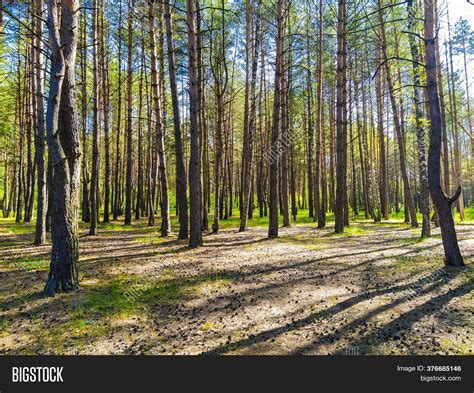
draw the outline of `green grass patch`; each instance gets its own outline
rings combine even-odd
[[[19,235],[35,233],[35,222],[33,221],[27,223],[23,222],[17,223],[14,217],[11,216],[6,218],[2,217],[0,219],[0,233],[12,235]]]
[[[68,302],[65,310],[62,310],[60,320],[53,324],[49,321],[44,321],[40,318],[35,318],[32,322],[31,337],[36,341],[25,349],[26,353],[63,353],[69,350],[78,350],[92,344],[103,337],[115,334],[130,334],[126,331],[121,330],[121,326],[136,317],[146,317],[146,311],[161,306],[170,306],[182,301],[190,300],[199,297],[202,290],[209,286],[213,288],[229,284],[231,279],[229,275],[221,274],[186,277],[175,277],[172,270],[164,270],[160,277],[143,279],[124,275],[114,276],[106,281],[84,285],[82,291],[77,293],[78,298]],[[214,326],[209,323],[202,326],[203,331],[210,331]],[[2,335],[9,335],[7,327],[2,324]]]
[[[346,227],[344,227],[344,231],[343,233],[339,233],[331,232],[324,236],[335,237],[344,237],[361,236],[370,234],[374,232],[375,231],[369,227],[371,226],[353,222],[350,226]]]
[[[462,355],[471,355],[472,353],[472,340],[470,343],[468,342],[463,343],[449,338],[442,338],[439,342],[443,351],[451,354]]]
[[[200,326],[199,327],[198,329],[204,333],[207,333],[215,329],[216,327],[216,326],[213,322],[209,321],[206,322]]]
[[[6,267],[10,270],[18,269],[17,270],[39,271],[48,270],[50,263],[50,259],[47,257],[37,256],[39,257],[31,256],[21,257],[10,260],[0,260],[0,263]]]

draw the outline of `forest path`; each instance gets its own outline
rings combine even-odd
[[[81,237],[80,281],[82,290],[45,299],[41,293],[47,274],[49,246],[31,247],[33,236],[27,233],[12,233],[0,227],[0,280],[1,312],[0,353],[131,354],[389,354],[469,354],[473,350],[474,224],[457,225],[461,248],[468,267],[445,271],[442,261],[442,248],[439,229],[434,229],[434,238],[419,242],[419,231],[393,221],[377,224],[361,221],[353,223],[345,235],[335,235],[331,226],[323,230],[316,229],[314,225],[300,225],[280,229],[280,238],[268,241],[266,228],[255,227],[242,234],[227,228],[216,235],[206,234],[204,247],[192,251],[174,237],[163,239],[143,222],[125,230],[118,224],[101,229],[98,236],[90,237],[83,231]]]

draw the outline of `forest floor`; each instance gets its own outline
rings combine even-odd
[[[434,229],[432,239],[420,241],[419,231],[397,221],[376,224],[362,220],[353,222],[344,235],[334,235],[332,222],[323,230],[317,230],[314,224],[306,223],[280,229],[280,238],[267,240],[267,229],[262,226],[252,227],[245,233],[238,233],[235,227],[226,227],[216,235],[206,234],[203,248],[189,250],[186,242],[176,240],[176,236],[162,238],[142,220],[127,228],[119,224],[101,225],[98,236],[87,236],[87,228],[81,223],[80,251],[80,291],[44,298],[42,291],[48,272],[50,246],[33,247],[34,224],[14,224],[11,219],[0,221],[0,353],[7,354],[344,354],[471,354],[474,347],[473,324],[474,254],[474,222],[457,224],[460,245],[467,267],[444,270],[439,229]]]

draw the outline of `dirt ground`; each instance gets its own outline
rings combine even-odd
[[[243,234],[234,229],[224,229],[218,235],[205,235],[205,245],[197,250],[190,250],[174,236],[163,239],[143,221],[126,231],[119,224],[101,228],[97,237],[86,236],[87,230],[81,230],[80,290],[50,298],[41,293],[47,275],[49,246],[33,247],[32,227],[11,232],[5,226],[0,229],[0,353],[7,354],[406,354],[473,354],[474,225],[457,225],[458,235],[467,267],[447,270],[443,268],[441,239],[437,228],[431,240],[419,241],[419,232],[396,222],[377,224],[361,221],[353,224],[345,235],[335,235],[331,224],[322,231],[309,224],[280,229],[280,239],[268,240],[266,227],[255,227]]]

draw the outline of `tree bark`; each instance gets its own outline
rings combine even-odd
[[[57,0],[48,0],[48,27],[51,50],[51,58],[50,73],[51,77],[46,120],[47,139],[53,171],[51,190],[52,206],[51,218],[52,246],[50,270],[45,287],[45,294],[52,295],[61,291],[69,291],[78,288],[78,277],[77,264],[79,256],[78,237],[78,219],[80,164],[80,141],[77,117],[75,90],[75,63],[77,43],[77,28],[79,12],[79,3],[75,0],[61,0],[60,21],[58,15],[59,9]]]
[[[408,34],[412,58],[413,80],[414,86],[413,95],[413,99],[415,110],[415,114],[417,134],[417,140],[419,172],[419,177],[421,193],[420,197],[420,206],[422,214],[422,229],[421,238],[430,237],[431,232],[430,227],[429,195],[429,191],[426,154],[425,133],[422,123],[423,113],[421,103],[421,75],[419,67],[420,59],[418,47],[413,34]],[[408,0],[407,4],[408,10],[408,31],[413,33],[416,17],[413,4],[413,0]]]
[[[347,117],[346,102],[347,98],[346,83],[346,58],[347,54],[346,43],[346,4],[345,0],[339,0],[338,5],[338,18],[337,33],[338,41],[337,64],[337,116],[336,120],[337,134],[337,161],[336,174],[337,180],[335,210],[335,233],[343,233],[344,229],[344,202],[347,197],[347,181],[346,177],[347,173]]]
[[[43,24],[42,20],[43,2],[39,0],[34,0],[34,8],[35,6],[34,14],[35,48],[35,75],[36,79],[35,84],[36,107],[34,109],[36,113],[35,138],[35,151],[37,175],[37,186],[38,190],[37,197],[37,217],[36,222],[35,245],[40,245],[45,243],[46,239],[46,180],[45,153],[45,128],[44,105],[43,61]],[[5,179],[7,176],[7,171],[5,168]],[[3,190],[6,194],[7,189]]]
[[[463,259],[458,244],[453,217],[451,211],[451,206],[460,195],[462,189],[459,187],[454,197],[448,198],[443,191],[441,185],[440,161],[441,151],[441,139],[442,129],[441,114],[439,102],[437,80],[437,68],[435,51],[435,41],[437,40],[434,29],[434,7],[433,2],[425,1],[424,6],[425,16],[424,23],[426,72],[428,97],[430,113],[430,139],[428,163],[428,177],[431,196],[438,214],[445,256],[445,266],[464,266]]]
[[[186,14],[188,38],[188,51],[189,61],[188,65],[189,81],[190,130],[191,138],[191,148],[189,164],[190,215],[190,231],[189,248],[196,248],[202,245],[202,198],[200,182],[201,182],[201,162],[200,139],[200,133],[198,119],[198,112],[199,108],[198,95],[197,60],[196,35],[195,26],[195,0],[186,0]]]
[[[110,109],[110,102],[109,69],[109,53],[107,49],[107,35],[105,31],[104,21],[105,5],[103,5],[101,11],[101,55],[102,81],[103,106],[104,128],[104,158],[105,162],[104,191],[104,202],[103,223],[110,223],[110,186],[111,178],[110,155],[110,127],[109,123]]]
[[[281,88],[281,80],[283,72],[283,41],[284,27],[283,0],[277,0],[276,7],[276,22],[277,26],[276,49],[276,59],[275,74],[274,91],[273,110],[271,140],[270,155],[269,159],[270,163],[270,185],[269,208],[269,223],[268,238],[278,238],[278,167],[280,151],[280,137],[279,133],[280,127]]]
[[[188,211],[186,189],[186,174],[183,156],[183,151],[181,131],[178,94],[176,80],[176,76],[175,53],[172,24],[171,9],[169,2],[165,1],[165,9],[166,31],[168,54],[168,60],[170,84],[172,103],[176,161],[176,198],[178,209],[180,227],[178,239],[188,239]]]
[[[417,219],[413,200],[413,196],[410,185],[406,165],[406,156],[404,136],[402,130],[396,100],[394,95],[394,91],[388,55],[387,52],[387,43],[385,33],[385,25],[382,4],[381,0],[378,0],[378,10],[380,26],[380,35],[381,43],[382,59],[385,69],[385,73],[387,81],[388,87],[392,110],[393,119],[398,141],[400,165],[401,173],[404,187],[405,197],[406,195],[405,201],[410,217],[412,227],[418,227]]]
[[[127,94],[126,98],[127,110],[127,120],[126,167],[125,205],[125,210],[124,225],[132,225],[133,187],[133,131],[133,106],[132,101],[133,89],[132,91],[133,83],[133,14],[134,0],[129,0],[128,29],[127,50],[128,54],[127,69]],[[151,47],[152,53],[152,84],[156,82],[153,78],[154,73],[156,78],[156,57],[153,65],[154,38],[154,25],[153,27],[153,35],[150,31]],[[156,96],[158,97],[158,95],[155,91]]]
[[[93,88],[92,97],[93,105],[92,128],[92,136],[93,140],[92,149],[91,191],[90,194],[90,210],[91,214],[90,219],[90,228],[89,235],[97,235],[98,207],[97,192],[99,172],[99,98],[99,86],[98,63],[98,31],[98,0],[94,0],[93,5],[92,36],[92,51],[93,73]]]
[[[317,87],[316,132],[316,156],[315,179],[315,208],[317,216],[318,228],[323,229],[325,226],[324,207],[321,202],[322,176],[322,161],[325,157],[322,158],[322,135],[324,131],[323,116],[323,64],[324,66],[323,58],[324,54],[323,45],[323,30],[324,26],[323,9],[323,0],[320,0],[319,5],[319,20],[318,49],[317,81]]]
[[[250,199],[251,193],[253,174],[254,140],[254,130],[256,127],[256,99],[256,88],[260,39],[260,14],[261,0],[258,0],[256,11],[252,8],[247,11],[255,20],[254,39],[252,43],[248,42],[246,47],[251,48],[251,70],[249,95],[250,103],[250,108],[248,116],[248,124],[244,126],[244,142],[242,154],[242,179],[241,183],[242,193],[242,201],[239,232],[247,230],[248,216],[248,212],[251,207],[251,203]],[[250,31],[254,23],[247,26],[247,31]]]

